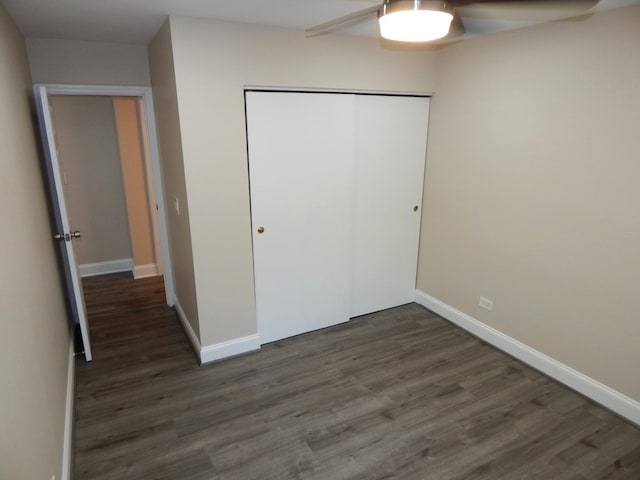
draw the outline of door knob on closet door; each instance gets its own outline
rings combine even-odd
[[[257,232],[260,234],[262,234],[264,231],[265,230],[263,226],[261,226],[257,228]]]
[[[413,211],[416,212],[420,209],[419,208],[416,204],[413,208]]]
[[[76,230],[69,235],[73,238],[80,238],[81,236],[81,232]]]

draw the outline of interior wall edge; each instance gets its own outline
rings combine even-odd
[[[488,343],[554,379],[612,411],[640,427],[640,402],[635,400],[527,345],[483,323],[467,314],[420,290],[416,290],[416,303],[421,305]]]
[[[189,315],[183,315],[182,320],[188,319],[189,329],[193,334],[192,338],[199,339],[200,329],[197,294],[195,288],[194,263],[189,212],[184,180],[184,166],[181,127],[176,88],[175,67],[170,18],[162,26],[148,45],[148,56],[151,78],[151,94],[144,98],[148,133],[158,142],[150,141],[151,150],[157,154],[160,174],[158,180],[163,186],[164,198],[156,197],[157,204],[163,206],[157,217],[161,230],[165,226],[167,234],[166,244],[162,244],[165,285],[170,282],[174,295],[168,299],[168,304],[181,300],[178,311]],[[175,209],[176,199],[179,206],[180,214]],[[156,196],[160,192],[156,187]]]
[[[240,355],[260,350],[261,346],[259,335],[255,334],[211,345],[205,346],[200,349],[201,364],[205,364],[227,359]]]
[[[198,336],[193,329],[189,320],[177,297],[175,297],[173,306],[182,325],[184,331],[189,341],[199,363],[202,364],[201,353],[201,345]]]

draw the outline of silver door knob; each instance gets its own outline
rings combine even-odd
[[[65,234],[57,233],[53,236],[54,240],[61,241],[70,241],[74,238],[80,238],[81,236],[81,232],[76,230],[75,232]]]

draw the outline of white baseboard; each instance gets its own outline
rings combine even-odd
[[[73,439],[74,417],[75,387],[75,369],[74,346],[73,338],[71,338],[69,349],[67,382],[66,397],[65,418],[63,444],[63,452],[61,480],[71,480],[72,476],[73,454]]]
[[[133,270],[133,260],[129,258],[127,259],[123,259],[108,261],[84,264],[79,265],[79,268],[81,277],[87,277],[122,272]]]
[[[134,265],[133,269],[133,273],[134,279],[137,279],[151,277],[159,275],[158,268],[156,264],[148,264],[144,265]]]
[[[261,346],[259,336],[256,334],[206,346],[201,348],[200,352],[201,362],[202,364],[213,362],[227,358],[250,352],[260,350]]]
[[[416,302],[494,346],[573,389],[627,419],[635,424],[640,426],[640,402],[626,396],[543,353],[538,351],[458,310],[443,302],[423,292],[416,290]]]
[[[258,334],[245,337],[238,338],[228,341],[202,347],[200,342],[177,298],[174,298],[174,307],[190,342],[201,364],[209,363],[246,353],[258,350],[261,348]]]
[[[201,347],[200,342],[188,319],[177,298],[174,298],[174,307],[185,332],[197,356],[200,363],[202,363],[201,354]]]

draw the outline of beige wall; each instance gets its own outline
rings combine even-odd
[[[150,85],[149,71],[146,47],[139,45],[83,41],[49,39],[29,38],[27,42],[28,53],[33,82],[38,83],[78,84],[99,85]]]
[[[476,39],[444,49],[440,65],[441,79],[432,105],[418,283],[419,289],[631,397],[640,401],[640,383],[636,366],[640,365],[640,324],[637,311],[637,290],[640,283],[640,136],[638,130],[640,123],[640,7],[633,7],[598,14],[583,21],[557,23]],[[479,295],[494,300],[494,312],[486,312],[478,307]]]
[[[4,9],[0,7],[0,134],[2,147],[0,185],[0,215],[7,230],[0,249],[0,301],[3,309],[0,330],[0,478],[16,480],[51,479],[52,474],[61,479],[67,376],[69,361],[69,331],[50,228],[29,102],[30,82],[24,41]]]
[[[145,164],[138,109],[138,97],[113,97],[113,104],[119,149],[119,153],[126,204],[132,254],[135,266],[141,266],[155,264],[154,240],[152,234],[152,224],[150,214],[150,206],[148,198]]]
[[[377,39],[333,35],[308,38],[301,31],[183,18],[170,18],[186,185],[189,207],[201,340],[205,346],[256,333],[253,275],[243,91],[244,85],[346,89],[363,89],[405,91],[431,91],[435,88],[436,54],[422,51],[408,52],[386,50]]]
[[[388,51],[375,40],[334,35],[306,38],[303,33],[281,29],[173,17],[154,41],[157,64],[163,50],[172,54],[174,63],[162,58],[164,71],[176,80],[168,89],[174,122],[172,148],[177,159],[182,144],[184,176],[184,189],[175,190],[188,198],[201,341],[204,346],[256,333],[251,254],[250,219],[242,89],[246,85],[415,91],[436,91],[432,105],[418,283],[419,289],[633,398],[640,399],[640,387],[631,366],[640,364],[635,338],[640,337],[640,325],[633,319],[633,286],[640,284],[638,188],[638,111],[639,58],[635,48],[640,42],[638,7],[601,13],[579,21],[563,22],[489,36],[446,47],[437,53]],[[496,302],[492,314],[476,307],[480,295]]]
[[[173,271],[175,296],[179,306],[184,312],[196,335],[200,335],[199,317],[196,296],[190,222],[190,212],[186,194],[185,171],[183,159],[181,128],[178,109],[176,84],[171,33],[167,22],[160,30],[149,46],[149,60],[153,90],[153,96],[164,185],[165,200],[167,205],[167,226]],[[176,198],[179,204],[179,215],[174,207]]]
[[[73,242],[79,264],[86,264],[132,258],[132,253],[118,143],[112,97],[89,96],[51,95],[50,101],[60,162],[66,177],[65,195],[72,229],[81,231],[83,237]]]

